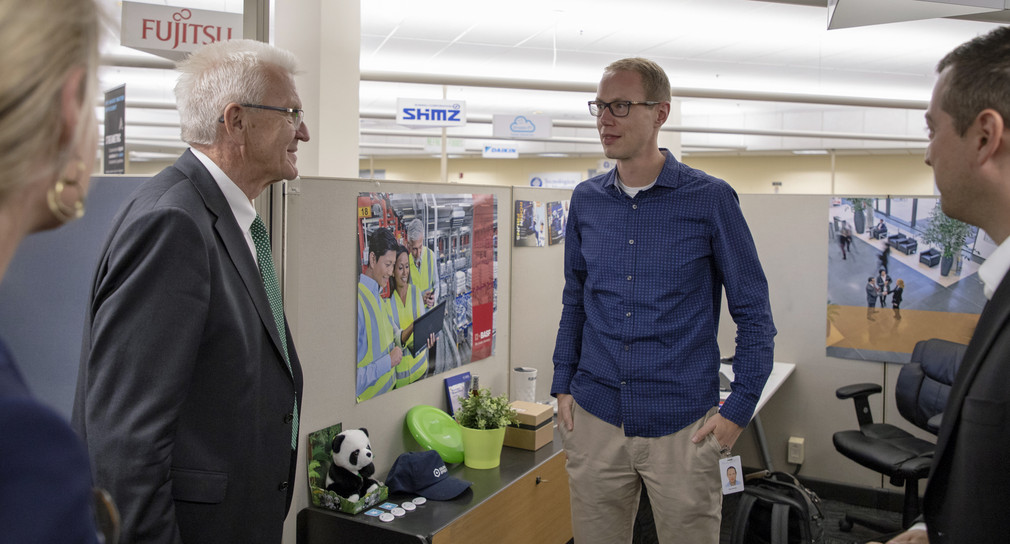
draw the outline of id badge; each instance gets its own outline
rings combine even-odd
[[[744,489],[741,457],[738,455],[725,458],[719,460],[719,466],[723,495],[741,492]]]

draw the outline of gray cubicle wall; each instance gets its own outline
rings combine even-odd
[[[445,409],[444,378],[456,372],[446,372],[359,404],[355,404],[356,316],[356,288],[360,265],[356,257],[357,248],[356,211],[358,194],[362,192],[447,193],[490,193],[497,197],[499,241],[498,248],[498,283],[495,351],[492,357],[466,365],[459,370],[479,374],[481,386],[490,388],[494,393],[507,393],[511,337],[510,331],[511,245],[503,242],[503,236],[511,227],[512,187],[398,182],[324,178],[305,178],[290,183],[285,195],[286,207],[285,299],[288,318],[306,379],[301,417],[301,435],[338,423],[347,428],[366,427],[369,431],[378,476],[383,477],[397,456],[404,451],[419,449],[403,423],[406,412],[415,405],[426,404]],[[296,513],[308,504],[304,456],[299,460],[298,477],[291,512]],[[293,514],[286,525],[285,542],[293,542]]]
[[[116,176],[92,177],[85,217],[61,228],[32,235],[25,239],[12,261],[0,286],[0,337],[7,343],[32,390],[40,399],[68,418],[71,412],[80,355],[83,321],[91,283],[100,249],[115,213],[127,196],[147,178]]]

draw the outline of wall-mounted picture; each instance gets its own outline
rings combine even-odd
[[[542,247],[547,245],[546,214],[544,203],[535,201],[515,200],[515,231],[514,245],[518,247]]]
[[[497,200],[492,194],[359,193],[357,205],[358,255],[360,266],[357,290],[357,318],[356,399],[361,402],[429,377],[490,356],[494,351],[497,278]]]
[[[832,198],[828,211],[828,274],[826,355],[840,358],[906,364],[917,341],[938,337],[962,344],[969,341],[986,300],[976,271],[997,246],[984,231],[944,215],[939,198],[881,196],[869,197]]]
[[[568,201],[563,202],[549,202],[546,206],[546,214],[548,221],[548,229],[549,233],[548,240],[548,245],[564,244],[565,228],[567,220]]]

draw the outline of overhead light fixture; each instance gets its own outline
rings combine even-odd
[[[821,149],[810,149],[808,150],[793,150],[792,153],[798,155],[827,155],[829,151]]]
[[[549,158],[564,158],[568,157],[568,154],[564,153],[550,152],[546,153],[540,153],[539,156]]]

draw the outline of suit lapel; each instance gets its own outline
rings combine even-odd
[[[200,161],[188,150],[177,161],[176,165],[192,182],[202,197],[209,211],[216,216],[215,229],[240,276],[250,297],[253,301],[260,319],[268,333],[275,348],[279,362],[290,375],[287,364],[284,360],[283,349],[280,338],[263,282],[244,235],[239,228],[231,208],[216,182]]]
[[[942,425],[941,432],[938,438],[936,451],[940,454],[933,467],[939,464],[948,453],[947,443],[956,433],[964,400],[974,380],[994,341],[1010,317],[1010,274],[1008,274],[999,285],[991,300],[983,310],[968,346],[944,412],[943,421],[948,424]]]

